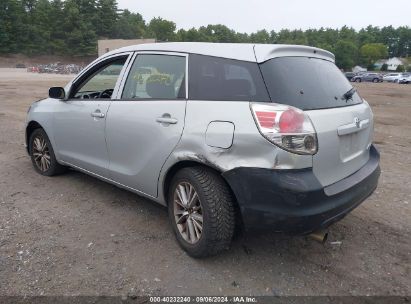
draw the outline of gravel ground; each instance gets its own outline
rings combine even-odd
[[[341,221],[331,227],[328,241],[324,246],[304,237],[289,237],[280,235],[238,236],[230,250],[218,256],[200,260],[190,258],[177,246],[168,223],[166,209],[138,196],[73,170],[62,176],[50,178],[35,174],[24,147],[24,122],[26,111],[31,102],[46,95],[48,87],[64,85],[71,76],[30,74],[22,70],[0,68],[0,290],[1,295],[227,295],[410,295],[411,207],[411,85],[362,83],[358,85],[361,95],[369,101],[375,113],[375,142],[381,153],[382,173],[378,189],[370,198]]]

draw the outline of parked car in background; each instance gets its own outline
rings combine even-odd
[[[401,73],[400,79],[399,77],[398,83],[402,84],[406,84],[411,83],[411,73],[403,73],[402,75]]]
[[[356,74],[357,73],[351,72],[345,72],[345,75],[348,80],[351,81],[351,80]]]
[[[60,174],[70,167],[146,197],[167,207],[171,225],[180,246],[192,256],[202,257],[218,253],[230,245],[236,226],[241,225],[247,230],[264,230],[297,234],[309,234],[326,228],[353,210],[376,189],[380,173],[378,150],[372,145],[373,117],[371,108],[335,65],[335,56],[327,51],[306,46],[210,43],[158,43],[130,46],[107,53],[90,64],[64,88],[54,87],[49,90],[49,98],[33,103],[27,113],[26,143],[35,171],[45,177]],[[118,73],[107,75],[107,69]]]
[[[400,77],[401,77],[401,73],[388,73],[383,76],[383,81],[390,82],[398,82]]]
[[[353,82],[360,82],[365,81],[377,83],[379,82],[383,82],[383,78],[381,74],[377,73],[366,73],[362,74],[356,75],[350,79]]]

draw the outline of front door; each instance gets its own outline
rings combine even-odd
[[[57,152],[61,160],[69,164],[91,172],[104,177],[108,177],[107,171],[108,167],[108,156],[105,138],[105,127],[108,109],[111,102],[111,98],[120,74],[126,62],[128,55],[124,55],[111,58],[92,67],[76,81],[73,84],[67,100],[62,101],[56,106],[54,118],[55,138]]]
[[[186,98],[186,75],[187,57],[183,54],[168,54],[139,53],[131,67],[122,92],[119,92],[119,99],[113,101],[110,107],[106,128],[107,144],[110,160],[109,170],[111,179],[115,181],[153,197],[157,197],[157,186],[159,174],[164,163],[180,139],[184,125]]]

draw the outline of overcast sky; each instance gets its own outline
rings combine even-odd
[[[277,31],[281,29],[302,29],[326,27],[337,28],[347,25],[359,29],[368,25],[383,26],[392,25],[396,27],[404,25],[411,26],[411,0],[397,0],[393,1],[381,0],[310,0],[202,0],[117,0],[120,8],[140,13],[147,22],[154,17],[161,17],[175,22],[178,29],[182,28],[186,29],[211,24],[223,24],[237,31],[250,33],[262,29]]]

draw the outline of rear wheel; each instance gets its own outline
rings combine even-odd
[[[359,82],[361,82],[361,80],[362,79],[358,78],[354,81]]]
[[[196,257],[202,257],[214,255],[229,247],[234,233],[235,223],[235,215],[233,198],[228,187],[223,179],[218,174],[213,171],[203,167],[192,167],[182,169],[176,174],[172,180],[169,193],[168,206],[169,215],[178,244],[191,256]]]
[[[378,78],[374,78],[373,81],[375,83],[379,82]]]
[[[30,137],[29,144],[29,150],[31,158],[34,168],[39,174],[47,176],[51,176],[60,174],[65,172],[66,168],[58,163],[55,157],[53,148],[47,135],[43,129],[39,128],[34,130]]]

